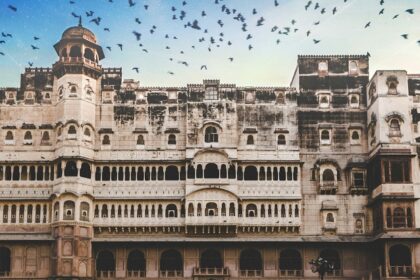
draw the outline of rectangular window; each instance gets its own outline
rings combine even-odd
[[[218,98],[218,92],[216,87],[207,87],[205,93],[205,99],[210,100],[217,100]]]
[[[384,160],[383,163],[383,169],[384,182],[387,183],[398,183],[409,182],[411,181],[410,170],[410,164],[409,160]]]
[[[357,188],[364,188],[364,176],[363,172],[354,172],[353,175],[353,186]]]

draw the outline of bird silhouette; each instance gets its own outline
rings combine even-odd
[[[16,12],[17,10],[18,9],[14,6],[10,5],[8,5],[8,8],[13,11]]]
[[[119,43],[117,45],[120,49],[122,52],[123,48],[123,44]]]
[[[173,5],[171,8],[171,12],[172,10],[173,12],[177,10],[176,9]]]
[[[277,0],[274,1],[274,5],[275,7],[279,6],[279,4]]]
[[[309,29],[306,33],[307,38],[310,34],[311,32]]]
[[[257,14],[257,10],[254,8],[253,7],[252,13],[253,15]]]
[[[201,15],[202,17],[206,16],[206,12],[204,11],[202,11]]]
[[[32,50],[39,50],[39,47],[32,45],[31,46]]]
[[[278,39],[276,40],[276,44],[278,44],[282,41],[279,39]]]
[[[41,38],[34,36],[33,39],[35,40],[39,40]]]
[[[335,6],[332,11],[333,15],[335,15],[337,11],[337,9]]]
[[[316,21],[318,22],[314,22],[314,25],[319,25],[320,23],[320,21]]]
[[[320,14],[324,14],[326,12],[325,8],[322,8],[320,12],[322,13]]]
[[[384,0],[381,0],[380,3],[380,5],[383,5],[384,4]]]
[[[188,2],[184,1],[182,3],[183,6],[187,5],[187,3]]]
[[[105,47],[110,51],[111,51],[111,47],[109,46]]]
[[[367,57],[370,57],[371,56],[369,52],[367,52],[366,56],[367,54]]]
[[[384,12],[384,8],[380,10],[379,15],[382,15]]]
[[[28,62],[28,64],[31,68],[33,66],[33,62]]]
[[[308,1],[306,5],[305,6],[305,10],[307,10],[310,6],[312,3],[312,1]]]
[[[218,23],[220,27],[223,27],[224,24],[223,23],[220,19],[216,22]]]
[[[408,9],[404,11],[408,13],[410,14],[414,14],[414,9]]]
[[[202,65],[200,68],[200,70],[204,70],[202,69],[207,70],[207,66],[206,65]]]
[[[110,32],[110,29],[108,28],[104,28],[104,31]]]
[[[232,57],[227,58],[231,61],[229,62],[233,62],[234,58]]]
[[[80,18],[82,16],[75,14],[77,13],[72,12],[71,15],[76,18]]]
[[[5,54],[6,53],[0,52],[0,55],[4,56]]]
[[[144,9],[147,10],[148,10],[149,6],[148,5],[144,5]]]
[[[248,50],[254,49],[253,48],[253,46],[251,44],[248,46]]]
[[[95,23],[97,25],[99,25],[102,19],[100,18],[102,17],[99,17],[95,18],[89,21]]]
[[[314,44],[318,44],[320,41],[321,40],[313,39]]]
[[[265,20],[263,17],[259,17],[261,18],[257,21],[257,26],[262,26]]]
[[[365,28],[369,27],[371,23],[370,21],[363,27]]]
[[[137,71],[135,72],[139,73],[139,68],[137,67],[133,67],[132,70]]]
[[[408,39],[408,34],[403,34],[401,35],[404,39]]]
[[[315,4],[314,10],[318,9],[320,6],[318,2]]]
[[[252,35],[250,34],[248,34],[246,38],[248,40],[252,38]]]
[[[395,14],[397,15],[394,15],[392,19],[396,19],[399,15],[400,14]]]
[[[85,12],[87,17],[89,17],[93,16],[94,12],[92,11],[87,11],[89,12]]]
[[[141,24],[141,22],[139,18],[135,18],[135,22],[139,24]]]
[[[137,41],[138,41],[142,38],[141,37],[142,34],[136,31],[131,32],[135,35]]]
[[[5,40],[0,40],[0,44],[5,44]]]
[[[198,21],[196,20],[194,20],[191,26],[191,28],[198,30],[201,30],[201,28],[198,24]]]
[[[170,71],[166,72],[171,75],[174,75],[174,72]]]
[[[148,53],[148,50],[143,48],[142,51],[146,53]]]
[[[132,7],[137,4],[132,0],[128,0],[129,6]]]

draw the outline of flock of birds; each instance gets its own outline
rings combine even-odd
[[[182,22],[184,29],[192,29],[202,33],[199,37],[197,43],[203,45],[209,52],[224,45],[232,46],[234,42],[226,37],[223,31],[223,27],[227,24],[231,24],[233,22],[225,22],[220,19],[214,19],[221,30],[212,32],[200,21],[207,16],[208,11],[202,10],[200,14],[200,20],[196,18],[188,20],[188,4],[185,0],[178,5],[171,6],[170,11],[172,15],[170,20]],[[221,12],[230,19],[239,23],[241,32],[244,33],[244,37],[247,42],[247,48],[250,52],[254,47],[252,41],[254,35],[248,29],[251,25],[260,28],[266,25],[266,19],[262,16],[260,16],[258,10],[254,7],[250,13],[253,16],[247,17],[237,8],[228,6],[228,1],[220,0],[214,0],[215,9],[220,9]],[[292,19],[287,26],[278,26],[276,25],[269,27],[270,31],[277,36],[275,42],[278,46],[282,41],[282,36],[289,36],[302,30],[296,19]],[[103,26],[103,21],[102,17],[97,15],[95,11],[90,10],[81,15],[71,11],[72,16],[81,22],[83,18],[91,23],[101,27],[106,32],[111,32],[110,27]],[[323,7],[317,2],[309,0],[303,8],[307,11],[311,9],[318,11],[321,15],[328,14],[332,16],[336,15],[339,9],[337,6],[330,8]],[[149,51],[145,46],[145,41],[142,39],[145,35],[136,29],[131,32],[142,52],[149,53]],[[151,34],[150,35],[159,34],[157,25],[153,25],[149,28],[142,28],[142,21],[140,17],[134,17],[134,22],[138,28]],[[311,39],[314,44],[319,44],[322,39],[311,37],[312,29],[321,24],[321,20],[316,20],[313,24],[311,28],[303,30],[307,37]],[[128,7],[132,8],[140,6],[146,13],[149,9],[149,4],[141,4],[141,0],[128,0]],[[6,43],[8,39],[14,38],[12,34],[5,32],[1,32],[0,45]],[[191,64],[185,60],[170,57],[169,60],[188,67]],[[29,45],[34,52],[40,49],[35,43],[41,39],[37,36],[33,36],[33,43]],[[384,15],[385,11],[385,0],[379,0],[380,7],[379,16]],[[12,5],[8,5],[8,9],[13,13],[19,13],[18,7]],[[164,38],[170,40],[178,40],[177,36],[165,34]],[[415,13],[414,9],[410,8],[403,11],[411,16]],[[123,43],[117,43],[118,51],[123,51],[125,47]],[[131,70],[140,73],[140,67],[134,65]],[[278,0],[273,0],[273,8],[280,6]],[[371,27],[373,21],[369,21],[364,26],[365,29]],[[199,70],[207,70],[207,65],[202,63]],[[171,51],[172,47],[169,42],[164,48]],[[401,38],[408,39],[409,34],[401,34]],[[113,51],[113,46],[105,46],[109,52]],[[395,21],[401,14],[396,14],[391,18]],[[72,5],[76,4],[76,0],[70,0],[68,4]],[[235,57],[228,57],[227,60],[232,63]],[[167,71],[168,74],[174,75],[174,71]],[[185,50],[181,50],[178,54],[185,54]],[[192,45],[191,48],[196,50],[196,45]],[[111,3],[115,0],[103,0]],[[0,51],[0,55],[5,56],[4,52]],[[29,66],[34,65],[29,60]],[[352,0],[343,0],[345,3]],[[420,39],[416,42],[420,44]]]

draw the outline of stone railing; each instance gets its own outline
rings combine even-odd
[[[390,276],[397,277],[410,277],[412,274],[412,267],[403,265],[404,266],[390,266],[389,273]]]
[[[97,278],[100,279],[105,279],[114,278],[115,276],[115,271],[97,271]]]
[[[240,270],[239,273],[241,277],[262,277],[263,275],[262,270]]]
[[[181,270],[161,270],[159,273],[160,277],[163,278],[168,278],[179,277],[183,277],[183,271]]]
[[[227,267],[221,268],[203,268],[195,267],[193,270],[193,275],[196,276],[210,276],[214,275],[221,276],[227,276],[229,275],[229,271]]]
[[[146,271],[136,270],[128,270],[126,274],[126,277],[129,278],[142,278],[146,277]]]
[[[280,269],[278,274],[280,278],[281,277],[298,277],[303,276],[303,270],[286,270]]]

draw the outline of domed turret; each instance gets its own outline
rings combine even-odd
[[[104,53],[101,46],[97,44],[97,40],[94,33],[81,25],[80,21],[78,26],[71,27],[65,30],[62,35],[60,41],[55,44],[54,47],[59,57],[58,62],[54,64],[54,73],[58,78],[66,73],[83,73],[96,78],[101,74],[101,67],[98,65],[99,61],[104,58]]]

